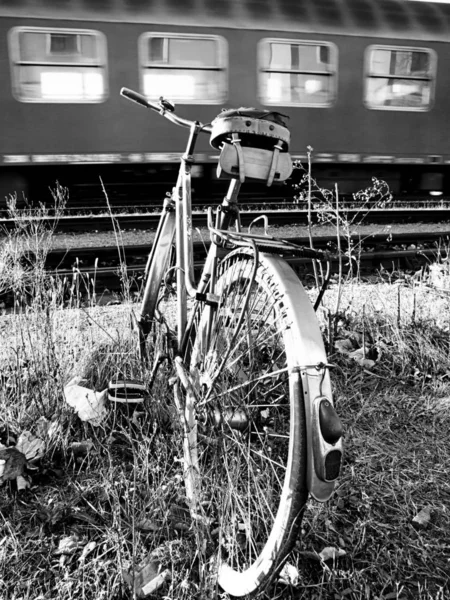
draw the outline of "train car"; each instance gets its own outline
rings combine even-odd
[[[225,107],[252,106],[288,114],[292,137],[291,152],[294,158],[305,159],[308,146],[312,147],[313,173],[324,187],[338,181],[343,194],[363,188],[373,175],[386,179],[396,194],[450,194],[450,143],[447,129],[450,111],[450,5],[402,0],[52,0],[0,0],[0,200],[13,191],[38,196],[57,180],[70,186],[88,184],[100,176],[107,182],[132,184],[144,180],[162,182],[173,169],[185,145],[186,132],[124,100],[118,92],[123,85],[137,90],[155,100],[162,95],[176,103],[179,115],[209,123]],[[214,179],[216,155],[205,136],[198,146],[196,175],[206,191]]]

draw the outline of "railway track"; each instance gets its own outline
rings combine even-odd
[[[49,253],[46,264],[46,274],[62,282],[61,290],[66,290],[68,299],[75,297],[82,301],[92,301],[94,291],[96,302],[102,303],[120,300],[125,295],[138,297],[143,287],[143,276],[151,243],[124,247],[119,260],[119,251],[115,247],[81,248],[73,249],[69,251],[55,250]],[[383,269],[390,273],[417,273],[426,272],[426,266],[435,262],[439,258],[445,261],[450,253],[450,227],[449,231],[438,234],[398,234],[389,239],[384,235],[373,235],[365,239],[360,252],[357,253],[359,276],[367,276],[377,274]],[[350,265],[357,266],[344,255],[340,265],[336,251],[336,236],[329,236],[315,239],[315,249],[329,249],[331,273],[337,273],[340,267],[347,273]],[[312,260],[305,258],[296,258],[289,261],[304,282],[312,279],[313,272]],[[194,245],[194,269],[198,273],[203,264],[206,251],[205,244],[197,241]],[[7,308],[14,306],[15,298],[13,292],[6,291],[0,295],[0,303]],[[309,245],[307,238],[290,238],[297,244]],[[30,268],[33,259],[32,255],[25,259],[24,269]],[[359,243],[359,239],[353,238],[353,244]],[[345,253],[346,248],[344,243],[341,250]]]
[[[387,209],[373,209],[364,219],[364,223],[376,223],[380,224],[393,223],[419,223],[450,222],[450,207],[414,208],[409,206],[399,208],[395,207]],[[58,218],[49,216],[43,218],[30,215],[25,218],[28,220],[39,219],[46,223],[49,227],[59,232],[108,231],[113,229],[112,216],[108,214],[98,215],[90,214],[88,215],[76,216],[66,215]],[[294,224],[308,224],[308,210],[299,208],[283,209],[265,208],[257,210],[251,209],[241,211],[241,220],[243,225],[247,226],[255,219],[264,214],[268,216],[271,224],[275,225]],[[139,212],[131,214],[118,213],[113,215],[115,223],[123,230],[132,229],[138,230],[155,229],[160,216],[160,212]],[[194,210],[193,215],[193,227],[205,227],[207,223],[207,211]],[[5,218],[0,218],[0,231],[9,231],[15,228],[16,220]],[[359,210],[355,208],[346,209],[349,220],[358,216]],[[325,215],[322,211],[314,210],[310,212],[314,222]]]
[[[418,272],[422,268],[436,259],[436,250],[426,249],[421,251],[413,250],[380,251],[370,252],[363,252],[358,256],[360,264],[359,274],[364,276],[375,273],[381,269],[389,271],[403,271],[407,270]],[[78,281],[81,289],[89,283],[89,290],[95,289],[97,295],[111,293],[120,294],[123,289],[123,279],[118,266],[100,267],[87,267],[82,264],[69,270],[62,270],[58,269],[49,273],[53,276],[63,278],[73,283]],[[140,291],[142,287],[145,262],[128,265],[126,270],[127,288],[131,293]],[[296,258],[289,261],[302,279],[313,273],[311,260],[306,258]],[[331,269],[333,274],[338,271],[338,261],[337,256],[331,259]],[[194,264],[194,270],[199,271],[204,263],[198,259]],[[344,274],[348,269],[348,261],[344,259]]]
[[[126,264],[126,272],[131,291],[137,292],[140,288],[148,254],[152,244],[141,244],[124,247],[119,253],[116,247],[77,248],[70,250],[55,250],[49,253],[46,264],[46,269],[49,275],[75,282],[95,282],[96,293],[104,293],[106,289],[111,292],[120,292],[122,284],[123,270],[120,270],[120,265]],[[389,270],[403,270],[418,271],[426,265],[436,260],[438,255],[445,258],[450,244],[450,227],[448,232],[420,234],[403,233],[394,235],[388,238],[385,234],[377,234],[369,236],[362,242],[358,257],[361,274],[373,273],[382,268]],[[315,238],[314,244],[316,249],[329,249],[332,272],[337,272],[339,263],[336,251],[336,236],[324,236]],[[306,276],[312,272],[311,259],[297,258],[290,261],[301,276]],[[195,268],[199,269],[203,263],[207,248],[203,242],[194,242],[194,258]],[[305,236],[289,239],[296,244],[309,246],[309,241]],[[352,241],[353,247],[362,240],[353,236]],[[344,270],[348,268],[349,261],[344,257]],[[341,243],[342,252],[346,252],[346,243]],[[32,257],[27,258],[32,262]]]

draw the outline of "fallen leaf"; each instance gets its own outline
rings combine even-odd
[[[161,526],[149,519],[143,519],[139,521],[138,521],[136,525],[136,528],[144,532],[155,532],[160,530]]]
[[[334,346],[340,353],[344,354],[348,354],[353,351],[354,351],[355,347],[350,339],[346,339],[342,340],[336,340]]]
[[[281,571],[279,575],[279,581],[286,585],[297,586],[299,582],[300,576],[299,578],[299,573],[296,567],[289,563],[285,563],[285,564]]]
[[[75,553],[77,549],[84,545],[79,541],[78,536],[73,535],[62,538],[60,541],[58,547],[54,552],[57,555],[69,555]]]
[[[45,442],[41,439],[37,437],[29,431],[23,431],[20,435],[17,441],[16,448],[25,455],[27,461],[31,461],[40,459],[44,455],[45,447]]]
[[[339,548],[331,547],[326,547],[319,553],[319,557],[320,557],[322,561],[332,560],[336,560],[336,559],[346,555],[346,551]]]
[[[351,340],[355,343],[354,344],[358,346],[362,346],[363,345],[364,337],[362,333],[354,331],[349,331],[351,332],[347,332],[349,336],[350,340]]]
[[[364,359],[358,364],[365,369],[370,370],[374,367],[375,363],[376,362],[370,359]]]
[[[131,416],[131,421],[134,425],[139,426],[141,425],[140,419],[144,417],[146,413],[142,412],[134,411],[132,417]]]
[[[11,447],[0,450],[0,460],[5,461],[2,465],[3,470],[0,484],[7,480],[13,480],[22,475],[27,461],[25,455],[14,447]]]
[[[170,570],[166,569],[155,577],[155,578],[150,581],[144,586],[142,588],[142,595],[145,596],[151,594],[163,585],[165,581],[170,580],[171,576]]]
[[[412,520],[412,522],[421,527],[425,527],[429,524],[431,517],[431,507],[427,506],[422,509]]]
[[[87,543],[84,547],[82,552],[79,558],[79,562],[84,562],[88,554],[92,552],[95,549],[96,545],[96,541],[92,541]]]
[[[88,454],[92,449],[94,447],[94,443],[89,439],[86,440],[82,442],[73,442],[70,447],[72,451],[75,456],[80,456],[80,455],[84,456]]]
[[[17,489],[18,491],[22,491],[26,489],[31,487],[31,486],[30,482],[21,475],[18,475],[16,479]]]
[[[352,352],[348,353],[348,356],[354,360],[362,367],[367,369],[371,369],[375,365],[375,361],[367,358],[366,357],[368,350],[367,348],[360,348]]]
[[[48,438],[49,440],[53,438],[60,428],[60,424],[56,421],[49,421],[42,415],[37,421],[34,430],[37,436],[43,438]]]

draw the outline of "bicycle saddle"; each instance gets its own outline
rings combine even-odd
[[[292,172],[292,165],[289,153],[290,132],[286,125],[287,116],[277,112],[261,110],[249,107],[243,107],[236,109],[225,109],[213,120],[210,141],[211,146],[221,151],[216,175],[220,178],[238,178],[242,184],[247,177],[251,179],[264,180],[267,186],[271,186],[273,182],[281,182],[286,180]]]
[[[281,152],[287,152],[289,148],[290,134],[286,124],[287,116],[275,111],[261,110],[249,107],[243,107],[235,109],[224,109],[212,122],[212,130],[210,140],[211,146],[221,150],[223,143],[231,143],[232,134],[239,134],[241,145],[260,148],[273,149],[274,143],[281,142]]]

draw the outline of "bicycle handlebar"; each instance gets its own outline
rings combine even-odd
[[[143,95],[135,91],[125,87],[122,87],[120,94],[124,97],[146,108],[149,108],[160,114],[173,123],[180,126],[190,128],[195,125],[199,126],[199,130],[207,133],[211,133],[211,125],[193,121],[182,118],[177,115],[173,111],[172,105],[166,101],[161,96],[159,103],[155,103],[150,101]]]

